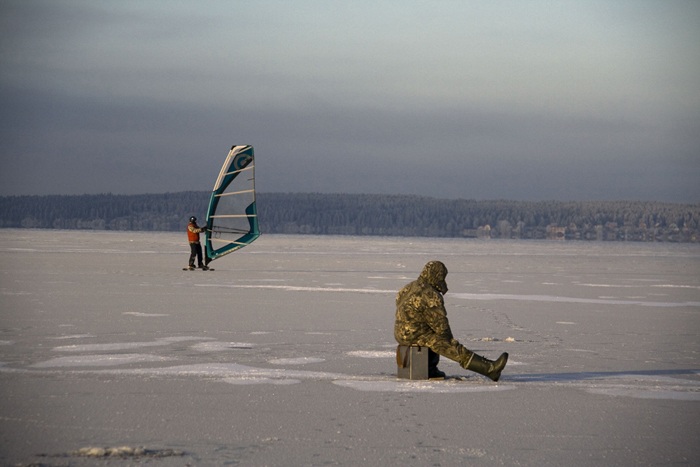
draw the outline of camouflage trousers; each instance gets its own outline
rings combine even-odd
[[[402,339],[396,338],[399,344],[404,345],[417,345],[427,347],[436,353],[459,363],[466,368],[466,366],[471,359],[473,353],[462,345],[455,339],[448,339],[435,333],[427,332],[415,338],[414,342],[409,342]]]

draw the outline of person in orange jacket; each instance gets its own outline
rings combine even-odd
[[[205,228],[200,228],[197,224],[197,220],[195,216],[191,216],[187,229],[188,238],[191,251],[189,262],[188,269],[195,269],[194,264],[195,256],[197,259],[198,267],[204,269],[209,269],[203,262],[203,257],[202,248],[200,242],[199,234],[207,229]]]

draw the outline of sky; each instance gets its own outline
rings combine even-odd
[[[645,200],[700,203],[700,1],[629,0],[507,1],[498,0],[368,1],[199,1],[0,0],[0,195],[136,194],[211,190],[228,151],[233,144],[251,144],[256,150],[256,190],[266,192],[413,194],[444,198],[538,200]]]

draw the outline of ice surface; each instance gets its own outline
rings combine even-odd
[[[611,396],[625,396],[644,399],[656,399],[679,400],[700,401],[700,392],[696,393],[678,391],[661,389],[648,389],[630,388],[618,387],[608,388],[592,387],[585,390],[594,394],[601,394]]]
[[[483,386],[474,386],[466,384],[462,382],[444,381],[429,381],[425,382],[407,381],[356,381],[338,380],[333,383],[339,386],[363,391],[384,392],[424,392],[444,394],[447,393],[458,393],[489,392],[515,389],[515,386],[505,385]]]
[[[552,302],[575,303],[601,304],[622,305],[652,306],[655,307],[700,307],[700,302],[663,302],[641,301],[594,299],[569,297],[542,295],[521,295],[499,294],[484,294],[462,293],[456,293],[452,295],[458,298],[470,300],[512,300],[533,301]]]
[[[255,345],[250,343],[226,342],[223,342],[216,341],[212,342],[204,342],[196,344],[191,346],[192,349],[202,352],[218,352],[233,349],[249,349]]]
[[[160,317],[169,316],[169,314],[159,313],[151,313],[131,312],[125,312],[122,314],[126,315],[130,315],[142,317]]]
[[[328,287],[308,287],[285,285],[259,285],[237,284],[194,284],[195,286],[202,287],[219,287],[236,288],[259,289],[274,289],[290,291],[319,292],[348,292],[371,293],[394,294],[398,291],[392,290],[380,290],[369,288],[360,289],[356,288]]]
[[[107,355],[93,355],[69,357],[61,357],[52,359],[44,362],[38,362],[29,366],[35,368],[70,367],[79,366],[105,366],[120,365],[137,362],[148,362],[172,360],[172,358],[145,354],[111,354]]]
[[[280,385],[284,385],[297,384],[302,382],[296,379],[274,379],[262,377],[242,377],[240,378],[225,378],[221,380],[229,384],[240,385],[265,384]]]
[[[55,339],[59,340],[68,339],[82,339],[95,337],[97,337],[91,334],[78,334],[80,335],[75,335],[59,336],[52,338]]]
[[[700,465],[700,341],[700,249],[697,245],[301,236],[263,236],[247,248],[216,261],[212,274],[182,272],[189,253],[184,234],[119,232],[0,230],[4,260],[0,268],[0,459],[3,465],[46,463],[45,455],[73,452],[85,446],[147,446],[185,451],[184,457],[158,459],[159,465],[438,465]],[[506,350],[511,358],[498,384],[442,358],[440,368],[454,378],[443,381],[409,381],[397,379],[393,330],[395,293],[433,259],[445,261],[449,270],[446,306],[455,337],[475,352],[493,359]],[[56,465],[91,465],[89,459],[76,457]]]
[[[82,352],[105,351],[123,350],[147,347],[152,347],[169,345],[173,343],[186,341],[210,339],[205,337],[175,336],[177,337],[173,337],[159,338],[152,342],[127,342],[115,343],[93,344],[87,344],[63,346],[53,348],[54,351],[65,352]]]
[[[396,352],[388,351],[351,351],[346,353],[348,355],[363,358],[396,358]]]
[[[321,358],[305,357],[299,357],[297,358],[280,358],[269,360],[269,363],[277,365],[301,365],[311,363],[320,363],[326,360]]]

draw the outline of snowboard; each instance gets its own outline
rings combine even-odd
[[[199,268],[192,268],[194,269],[187,268],[183,268],[183,271],[194,271],[198,270],[203,271],[213,271],[216,269],[210,268],[205,269]]]

